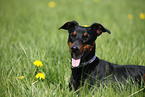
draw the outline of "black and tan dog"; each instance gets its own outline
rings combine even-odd
[[[92,24],[90,27],[86,27],[80,26],[79,25],[76,21],[72,21],[66,23],[58,29],[63,29],[68,30],[69,34],[68,42],[69,48],[71,55],[72,59],[71,66],[72,73],[69,84],[70,88],[73,89],[77,90],[80,85],[83,85],[86,80],[89,80],[91,86],[92,85],[96,83],[96,79],[100,81],[98,82],[97,80],[97,85],[107,77],[112,80],[122,82],[126,81],[130,79],[134,82],[140,83],[144,78],[145,81],[145,66],[131,65],[119,65],[115,64],[99,59],[95,54],[95,41],[99,35],[100,35],[104,32],[106,32],[110,34],[110,31],[101,25],[102,24],[96,23]]]

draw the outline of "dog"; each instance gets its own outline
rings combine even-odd
[[[68,22],[67,22],[58,29],[61,29],[68,30],[69,35],[68,40],[68,42],[69,50],[71,54],[71,70],[72,72],[69,83],[69,86],[72,91],[72,89],[76,90],[80,88],[79,87],[84,85],[85,81],[88,81],[90,85],[92,85],[96,84],[96,79],[98,87],[101,81],[102,83],[105,79],[105,78],[113,80],[113,81],[124,82],[129,81],[127,80],[132,79],[133,82],[141,83],[142,79],[143,80],[145,81],[145,66],[133,65],[119,65],[112,63],[106,61],[98,58],[95,54],[95,41],[99,35],[100,36],[102,33],[106,32],[110,34],[112,33],[107,29],[100,24],[98,23],[94,23],[90,26],[89,27],[79,26],[79,24],[75,21],[70,21]]]

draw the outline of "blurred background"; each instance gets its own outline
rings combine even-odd
[[[111,34],[104,33],[98,38],[96,42],[97,46],[96,55],[101,58],[114,63],[121,64],[134,64],[145,65],[145,13],[145,0],[0,0],[0,82],[2,96],[18,96],[22,95],[27,96],[38,96],[43,95],[45,96],[49,93],[51,96],[63,94],[72,95],[74,96],[75,94],[71,92],[63,93],[68,83],[71,71],[70,70],[70,56],[67,44],[67,39],[68,35],[67,31],[62,30],[58,30],[58,28],[68,21],[76,20],[80,25],[90,25],[96,22],[101,24],[105,27],[111,31]],[[36,60],[41,60],[44,65],[42,68],[46,75],[46,81],[43,82],[43,84],[38,84],[35,86],[31,85],[32,81],[28,78],[33,74],[34,68],[33,62]],[[16,77],[21,75],[25,76],[24,77],[24,83]],[[122,96],[130,95],[122,92]],[[99,95],[105,95],[104,93]],[[57,88],[54,90],[52,89]],[[120,95],[120,93],[117,94]]]

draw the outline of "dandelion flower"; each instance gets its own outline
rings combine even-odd
[[[55,7],[56,3],[52,1],[48,3],[48,6],[52,8]]]
[[[40,72],[35,76],[38,80],[38,77],[41,81],[41,77],[43,79],[45,79],[45,74]]]
[[[38,67],[42,67],[43,65],[41,61],[37,60],[34,62],[32,63]]]
[[[22,76],[18,77],[18,79],[23,79],[24,77],[25,76]]]
[[[100,1],[98,0],[92,0],[97,3]]]
[[[128,17],[131,21],[133,19],[133,15],[132,14],[128,14]]]
[[[88,27],[88,25],[83,25],[83,27]]]
[[[145,19],[145,14],[144,13],[140,13],[140,17],[141,19]]]

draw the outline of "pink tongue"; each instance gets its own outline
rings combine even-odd
[[[72,58],[72,66],[74,67],[78,67],[80,63],[80,59],[75,60],[75,59]]]

